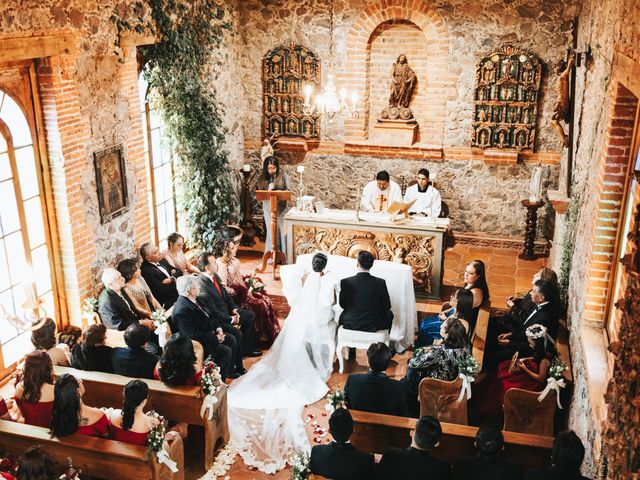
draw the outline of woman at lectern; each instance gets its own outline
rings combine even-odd
[[[280,169],[278,159],[272,155],[264,159],[262,173],[258,182],[257,188],[261,190],[290,190],[290,184],[289,179],[286,173]],[[287,201],[278,201],[277,218],[277,247],[281,252],[286,252],[286,247],[283,222],[287,207]],[[271,250],[272,242],[270,225],[271,223],[271,214],[269,200],[263,200],[262,204],[266,231],[265,252]]]

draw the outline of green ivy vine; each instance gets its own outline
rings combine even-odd
[[[571,199],[565,215],[564,233],[562,243],[562,253],[559,277],[559,283],[560,295],[563,305],[568,306],[568,293],[571,269],[576,237],[577,223],[581,203],[579,194],[574,194]]]
[[[155,31],[161,40],[157,43],[139,48],[144,61],[144,75],[157,101],[170,142],[177,157],[177,177],[181,184],[178,197],[179,207],[186,215],[186,220],[192,239],[199,246],[209,250],[217,238],[226,234],[228,223],[237,219],[239,207],[237,196],[233,187],[225,142],[226,129],[223,124],[223,111],[211,86],[210,69],[224,67],[221,61],[214,61],[212,53],[223,44],[224,35],[232,26],[226,21],[223,5],[214,0],[148,0]],[[145,22],[139,18],[138,22],[120,21],[118,28],[134,29]]]

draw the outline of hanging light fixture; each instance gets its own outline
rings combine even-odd
[[[312,85],[305,85],[304,90],[305,100],[303,106],[303,111],[305,115],[317,114],[331,121],[337,115],[347,118],[354,119],[358,119],[357,104],[357,96],[355,92],[348,93],[345,88],[341,88],[339,94],[335,84],[333,31],[334,29],[334,1],[330,0],[330,19],[329,42],[329,71],[324,89],[319,94],[315,95],[312,103],[313,89]]]

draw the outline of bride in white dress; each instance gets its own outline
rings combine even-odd
[[[302,414],[305,406],[316,402],[324,397],[328,390],[326,382],[330,376],[333,368],[330,344],[335,341],[332,335],[333,307],[335,300],[336,277],[323,273],[327,263],[327,255],[319,253],[312,258],[312,273],[299,272],[300,282],[295,292],[287,292],[291,308],[282,330],[265,356],[251,368],[247,374],[232,383],[228,391],[228,411],[231,445],[238,450],[244,462],[266,473],[273,473],[285,467],[295,449],[310,452],[310,444],[304,428]]]

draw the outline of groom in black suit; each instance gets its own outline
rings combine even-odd
[[[374,264],[374,256],[369,252],[364,250],[359,252],[357,259],[358,273],[354,276],[341,280],[340,288],[339,303],[343,310],[340,316],[339,322],[345,329],[369,332],[375,332],[381,330],[391,330],[393,315],[391,308],[390,299],[385,280],[371,275],[369,271]]]
[[[517,331],[502,334],[498,336],[499,350],[497,355],[499,362],[511,358],[517,350],[520,358],[531,356],[533,354],[526,335],[526,329],[531,326],[537,324],[545,326],[550,337],[555,340],[556,338],[559,326],[559,309],[554,300],[554,288],[551,282],[543,280],[537,280],[531,293],[531,298],[535,306],[531,311],[521,327]]]

